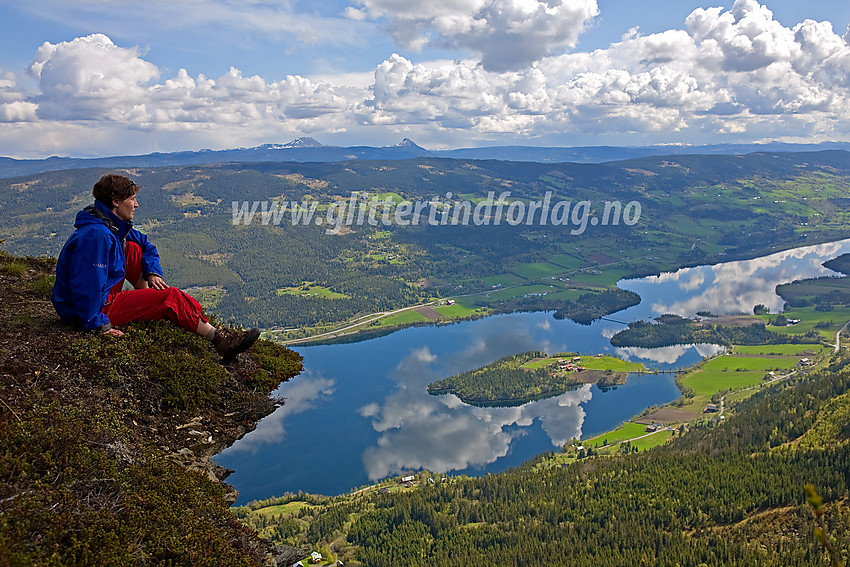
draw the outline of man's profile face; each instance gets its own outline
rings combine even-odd
[[[125,221],[132,221],[134,216],[134,211],[139,205],[135,195],[133,195],[121,201],[113,201],[113,213],[119,218]]]

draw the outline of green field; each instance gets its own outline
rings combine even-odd
[[[299,501],[294,501],[286,504],[269,506],[253,510],[253,513],[264,515],[292,514],[297,512],[303,508],[310,506],[307,502]]]
[[[733,372],[744,371],[758,371],[765,372],[770,370],[789,369],[794,367],[799,360],[798,356],[764,357],[743,356],[729,355],[721,355],[707,361],[701,365],[701,369],[709,371]]]
[[[750,389],[732,393],[726,396],[726,401],[727,405],[742,401],[748,398],[760,390],[758,388],[754,388]]]
[[[568,301],[573,301],[585,294],[588,291],[584,289],[564,288],[559,290],[550,292],[546,295],[547,299],[552,299]]]
[[[643,451],[666,443],[668,439],[673,436],[674,432],[666,430],[658,431],[648,436],[631,442],[631,446],[639,451]]]
[[[801,305],[796,301],[805,300],[815,304],[819,298],[833,291],[837,291],[845,294],[850,292],[850,278],[846,277],[838,278],[834,277],[826,278],[810,279],[777,286],[776,292],[784,299],[796,305]]]
[[[380,326],[393,326],[430,321],[429,319],[412,309],[379,319]]]
[[[491,287],[498,286],[507,286],[519,284],[526,280],[514,274],[498,274],[500,275],[488,276],[481,279],[485,286]]]
[[[766,326],[770,330],[781,334],[796,335],[803,334],[813,329],[818,330],[827,341],[833,341],[835,334],[850,318],[850,308],[838,307],[831,311],[816,311],[814,306],[792,309],[782,314],[788,319],[801,319],[799,324],[784,326]],[[759,317],[766,322],[775,318],[775,315],[764,315]],[[824,326],[816,327],[819,323]]]
[[[525,279],[533,280],[545,277],[549,277],[566,272],[564,267],[547,262],[543,263],[535,263],[521,264],[511,267],[511,272]]]
[[[693,397],[681,408],[701,414],[711,397],[717,392],[723,390],[734,390],[726,396],[727,408],[751,396],[760,389],[754,387],[763,383],[765,374],[772,370],[781,375],[793,369],[801,357],[821,355],[825,348],[821,345],[778,344],[780,345],[736,346],[732,354],[721,355],[704,362],[681,379],[682,386],[693,389]],[[631,442],[631,446],[641,451],[666,443],[674,433],[670,431],[660,431],[646,437],[646,426],[628,421],[616,429],[583,441],[582,445],[588,448],[598,449],[605,445],[615,445],[629,439],[643,437]],[[582,358],[582,365],[588,368],[598,368],[592,363],[608,364],[613,370],[635,371],[631,368],[613,366],[616,362],[631,364],[612,357],[597,358],[588,356]],[[572,449],[566,453],[555,455],[540,464],[538,468],[556,467],[576,460],[576,450]],[[528,362],[527,367],[538,367],[553,363],[554,357]],[[608,454],[617,450],[616,446],[603,450],[601,454]],[[809,350],[814,351],[814,355],[807,354]],[[763,357],[746,355],[764,355]]]
[[[738,345],[734,347],[733,354],[754,354],[777,355],[807,356],[807,351],[811,350],[816,355],[820,354],[824,349],[823,345],[800,344],[780,344],[778,345],[756,345],[752,346],[742,345]]]
[[[385,192],[383,193],[374,193],[369,196],[370,200],[374,199],[380,201],[384,201],[389,200],[396,204],[405,201],[403,197],[397,193],[393,192]]]
[[[631,270],[627,268],[616,267],[606,268],[604,266],[590,271],[586,271],[579,273],[575,273],[570,276],[574,281],[593,285],[611,287],[615,285],[617,281],[631,275]]]
[[[581,267],[584,262],[583,260],[574,256],[567,254],[557,254],[550,257],[549,259],[551,263],[561,266],[568,270],[575,270]]]
[[[434,306],[434,310],[447,319],[458,318],[462,318],[485,314],[487,313],[487,308],[475,308],[475,307],[463,302],[462,298],[453,305]],[[399,313],[381,318],[379,321],[380,327],[385,327],[427,322],[432,320],[419,313],[414,309],[409,309]]]
[[[625,361],[614,357],[608,356],[599,357],[591,356],[581,356],[582,360],[577,363],[589,370],[610,370],[620,372],[645,372],[646,368],[643,364]],[[522,368],[534,369],[555,364],[560,360],[571,360],[573,357],[548,357],[530,361],[522,365]]]
[[[303,284],[305,285],[281,288],[276,290],[277,295],[296,295],[302,297],[317,297],[327,299],[346,299],[350,297],[346,294],[335,292],[325,287],[311,284]]]
[[[609,445],[644,435],[646,434],[646,425],[631,422],[627,422],[614,430],[583,441],[582,444],[586,447],[592,447],[597,448],[603,446],[606,439]]]
[[[453,305],[447,305],[435,307],[436,311],[445,317],[450,318],[460,318],[472,316],[481,313],[477,309],[457,303]]]
[[[748,371],[732,372],[697,369],[686,377],[682,381],[685,386],[692,388],[696,395],[708,397],[721,390],[728,390],[746,388],[759,384],[763,380],[764,372]]]
[[[488,297],[495,300],[503,300],[515,297],[519,297],[531,294],[547,294],[559,291],[559,289],[551,285],[535,284],[523,285],[505,289],[501,289],[487,293]]]
[[[734,390],[751,387],[761,383],[765,374],[771,370],[781,374],[793,368],[800,358],[796,356],[788,356],[765,358],[727,355],[721,355],[704,363],[698,368],[681,379],[683,385],[692,389],[696,395],[708,398],[720,390]],[[796,345],[779,345],[784,350]],[[762,349],[775,348],[774,346],[763,346]],[[701,399],[693,403],[702,403]]]
[[[581,365],[588,369],[597,370],[607,370],[627,372],[647,372],[646,367],[641,363],[631,362],[608,356],[600,357],[582,357]]]

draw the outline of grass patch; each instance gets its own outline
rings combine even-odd
[[[205,286],[203,287],[195,287],[184,290],[188,293],[202,304],[205,309],[211,310],[216,308],[227,293],[226,289],[221,286]]]
[[[558,358],[548,357],[546,358],[539,358],[531,360],[522,365],[521,368],[530,369],[536,369],[556,364]]]
[[[513,266],[510,271],[515,274],[523,278],[530,280],[535,280],[544,277],[550,277],[554,275],[562,273],[565,271],[563,267],[558,265],[547,262],[531,263]]]
[[[28,270],[28,266],[26,262],[22,261],[15,260],[7,263],[0,264],[0,270],[10,275],[17,276],[21,275]]]
[[[54,275],[41,275],[30,283],[29,286],[31,291],[35,296],[47,299],[51,296],[52,289],[56,279]]]
[[[501,286],[503,287],[522,283],[524,279],[517,276],[517,275],[508,273],[510,274],[501,274],[492,276],[488,276],[481,279],[485,286],[490,287]]]
[[[299,373],[302,369],[301,357],[281,345],[268,341],[257,341],[252,350],[252,356],[259,366],[246,382],[262,395],[268,395],[282,382]]]
[[[787,356],[766,358],[730,355],[722,355],[707,361],[701,366],[701,369],[711,371],[731,372],[748,371],[759,371],[764,372],[772,370],[779,370],[790,369],[798,362],[799,358],[795,356]]]
[[[749,371],[732,372],[698,369],[682,380],[683,384],[688,387],[692,388],[695,394],[709,397],[721,390],[730,390],[750,387],[761,383],[765,372]]]
[[[301,501],[295,501],[284,504],[269,506],[252,510],[253,513],[269,516],[283,514],[291,514],[296,513],[302,509],[311,505],[309,503]]]
[[[777,286],[776,291],[783,299],[790,302],[794,305],[800,305],[794,302],[803,299],[814,302],[819,298],[833,291],[846,293],[850,292],[850,278],[844,277],[840,278],[836,277],[823,277],[825,278],[810,279]]]
[[[347,294],[336,292],[326,287],[309,283],[299,286],[287,287],[277,289],[275,293],[280,296],[287,295],[294,295],[302,297],[314,297],[328,299],[347,299],[351,297]]]
[[[777,355],[802,356],[809,356],[805,353],[810,350],[816,355],[820,354],[825,348],[821,345],[793,344],[780,344],[776,345],[755,345],[751,346],[743,345],[734,346],[733,354],[754,354]]]
[[[456,303],[453,305],[448,305],[435,307],[436,311],[445,317],[450,318],[458,318],[469,317],[480,313],[477,309]]]
[[[589,370],[609,370],[621,372],[645,372],[646,368],[642,363],[638,363],[626,361],[610,356],[596,357],[586,356],[582,356],[581,361],[575,363],[584,367]],[[563,360],[571,361],[573,357],[569,356],[559,356],[555,357],[551,357],[535,359],[523,364],[521,368],[535,369],[556,364],[558,361]]]
[[[429,319],[412,309],[379,319],[380,326],[394,326],[429,321]]]
[[[673,436],[674,432],[667,430],[661,430],[640,439],[630,442],[631,447],[639,451],[643,451],[664,444]]]
[[[603,269],[597,268],[584,271],[571,275],[571,279],[577,282],[600,286],[612,287],[620,280],[632,274],[628,268],[611,268]]]
[[[589,291],[585,289],[567,288],[556,288],[558,287],[552,289],[546,296],[547,299],[551,299],[567,301],[574,301]]]
[[[596,448],[601,447],[607,444],[610,445],[647,434],[645,425],[630,422],[626,422],[616,429],[583,441],[582,444],[586,447],[591,447]]]
[[[714,235],[715,230],[709,227],[694,222],[694,219],[681,215],[677,215],[667,220],[667,226],[676,232],[687,235],[699,237],[710,237]],[[712,221],[712,225],[716,224]]]
[[[646,372],[647,370],[644,364],[622,360],[618,358],[609,356],[604,356],[600,357],[582,357],[580,364],[590,370],[607,370],[627,372]]]
[[[682,386],[691,389],[694,395],[682,408],[692,411],[702,412],[706,404],[717,392],[725,390],[739,390],[756,386],[762,383],[766,374],[770,371],[775,371],[780,374],[790,371],[797,363],[800,357],[787,355],[766,357],[765,358],[745,356],[723,355],[707,361],[680,379]],[[781,351],[790,351],[792,347],[809,345],[767,345],[758,347],[748,347],[744,350],[761,349],[767,351],[776,347]]]
[[[568,270],[575,270],[580,268],[583,264],[583,260],[574,256],[567,254],[556,254],[549,258],[550,263],[560,266]]]
[[[558,289],[551,285],[535,284],[515,287],[507,289],[502,289],[488,293],[489,298],[495,300],[502,300],[526,296],[532,294],[547,295],[559,291]]]
[[[695,393],[691,398],[686,399],[682,405],[677,407],[686,411],[702,414],[706,406],[710,399],[709,395]]]
[[[759,390],[755,388],[732,393],[725,396],[726,401],[727,405],[737,403],[742,401],[750,397]]]
[[[850,307],[837,307],[830,311],[816,311],[814,306],[800,308],[796,308],[782,313],[788,319],[800,319],[800,322],[794,325],[780,326],[767,325],[768,330],[787,335],[801,335],[811,330],[818,330],[825,339],[830,341],[834,340],[835,333],[850,319]],[[764,315],[759,317],[766,322],[775,319],[776,315]]]

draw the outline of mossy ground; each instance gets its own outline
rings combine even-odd
[[[266,561],[271,545],[235,519],[229,510],[228,487],[207,474],[186,469],[174,456],[192,447],[199,454],[213,453],[233,442],[282,401],[268,397],[278,384],[301,371],[300,355],[264,340],[225,368],[207,340],[163,322],[131,324],[120,338],[80,332],[60,324],[49,300],[53,259],[16,258],[0,252],[0,566],[35,565],[260,565]]]

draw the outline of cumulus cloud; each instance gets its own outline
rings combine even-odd
[[[427,44],[450,49],[467,49],[479,55],[482,64],[487,70],[500,71],[520,69],[563,46],[575,46],[579,35],[599,13],[596,0],[478,0],[421,2],[413,0],[359,0],[360,9],[350,8],[345,14],[352,19],[384,18],[388,20],[387,29],[400,44],[410,48],[420,48]]]
[[[36,120],[36,114],[37,104],[26,100],[26,96],[19,89],[13,73],[0,74],[0,122],[31,122]]]
[[[156,66],[140,58],[138,50],[118,47],[104,34],[94,34],[58,44],[46,42],[39,48],[29,68],[29,72],[38,80],[42,93],[38,100],[39,104],[38,113],[40,117],[50,119],[82,119],[135,120],[144,117],[148,92],[144,85],[159,76]]]
[[[301,76],[288,76],[279,81],[268,82],[260,76],[245,77],[236,67],[215,80],[201,75],[192,78],[183,68],[175,76],[160,83],[152,82],[162,74],[157,67],[144,59],[138,49],[118,47],[104,34],[94,34],[58,44],[44,43],[38,50],[28,70],[41,87],[41,94],[33,99],[39,117],[46,120],[77,120],[122,122],[142,128],[217,127],[223,125],[244,125],[264,121],[296,121],[308,127],[311,120],[347,111],[352,90],[361,98],[363,90],[334,87],[326,83],[315,83]]]
[[[395,53],[376,66],[369,82],[359,75],[350,83],[291,75],[278,79],[245,75],[235,67],[218,78],[191,74],[183,69],[167,76],[137,48],[119,46],[102,33],[39,47],[29,70],[40,92],[23,94],[12,76],[0,78],[0,124],[5,124],[0,151],[46,151],[22,124],[53,124],[57,135],[49,138],[56,146],[69,126],[144,131],[154,140],[162,130],[180,136],[169,140],[221,140],[221,144],[260,143],[286,136],[345,133],[358,139],[401,134],[425,143],[500,141],[518,142],[518,138],[606,143],[756,141],[767,139],[850,139],[850,44],[827,22],[804,21],[788,28],[773,18],[771,11],[754,0],[737,0],[731,9],[696,9],[683,23],[685,29],[642,35],[633,29],[610,47],[589,52],[557,53],[556,46],[570,45],[598,10],[595,2],[519,0],[466,0],[462,2],[415,3],[407,0],[364,0],[349,11],[349,18],[381,19],[410,31],[410,37],[476,53],[479,59],[416,62]],[[498,56],[484,44],[497,39],[512,52]],[[537,39],[534,49],[519,44],[519,36]],[[487,57],[505,60],[501,66]]]
[[[471,61],[418,64],[396,54],[376,68],[373,96],[357,108],[379,124],[436,124],[446,129],[464,127],[491,134],[508,132],[540,137],[555,132],[594,134],[709,131],[726,133],[774,131],[777,137],[797,131],[831,136],[837,128],[846,135],[850,116],[849,45],[825,22],[806,21],[789,29],[773,19],[770,11],[753,0],[738,0],[730,11],[697,9],[687,19],[687,30],[672,30],[647,36],[632,33],[608,48],[590,53],[573,53],[543,58],[533,67],[514,73],[493,73]]]

